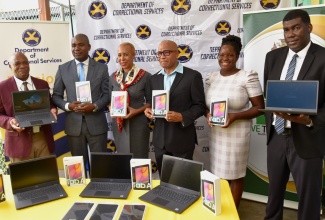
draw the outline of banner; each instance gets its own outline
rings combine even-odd
[[[3,42],[0,55],[1,64],[0,65],[0,81],[4,80],[13,76],[13,74],[10,69],[8,60],[13,53],[18,52],[22,52],[28,57],[30,68],[30,75],[44,80],[48,82],[52,91],[56,72],[59,65],[64,63],[71,59],[69,32],[69,22],[27,22],[21,21],[17,22],[13,21],[1,21],[0,24],[4,31],[5,29],[7,33],[0,36],[0,41]],[[64,131],[64,114],[59,114],[58,119],[58,123],[53,125],[53,129],[56,148],[56,155],[60,155],[68,151],[67,142]],[[4,140],[4,130],[2,130],[0,139]]]

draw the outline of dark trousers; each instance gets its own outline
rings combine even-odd
[[[179,153],[171,152],[167,152],[165,149],[155,148],[155,155],[157,166],[158,172],[159,170],[159,174],[161,177],[162,164],[163,156],[164,154],[181,158],[193,160],[193,156],[194,150],[192,151],[185,152]]]
[[[298,212],[298,220],[320,220],[320,210],[321,206],[320,201],[320,197],[322,182],[322,157],[309,159],[302,159],[296,152],[294,145],[292,136],[279,135],[274,131],[269,144],[267,147],[267,166],[269,181],[268,203],[267,203],[265,219],[279,220],[283,219],[283,207],[286,185],[289,179],[290,172],[291,172],[296,186],[299,201]]]
[[[83,157],[85,165],[86,168],[87,164],[90,169],[90,164],[89,160],[88,149],[87,145],[89,145],[89,151],[92,152],[106,152],[107,150],[107,133],[105,133],[98,135],[92,135],[90,134],[87,126],[84,120],[83,119],[81,133],[79,136],[68,136],[68,142],[69,146],[72,156],[83,156]]]

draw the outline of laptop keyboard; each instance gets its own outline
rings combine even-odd
[[[27,115],[21,115],[19,116],[22,121],[32,121],[41,120],[48,117],[48,112],[44,113],[40,113]]]
[[[89,188],[91,190],[99,190],[116,191],[123,191],[127,190],[127,188],[131,185],[127,183],[95,183],[93,181]]]
[[[40,197],[46,195],[53,194],[51,193],[56,193],[60,191],[60,187],[56,185],[54,185],[52,186],[45,187],[38,189],[37,189],[30,191],[18,193],[17,196],[18,200],[28,200]]]
[[[194,197],[194,196],[189,195],[182,193],[176,192],[172,190],[167,189],[162,187],[157,187],[159,188],[154,188],[153,191],[154,194],[160,196],[160,197],[164,197],[170,200],[180,203],[184,204],[186,203]]]

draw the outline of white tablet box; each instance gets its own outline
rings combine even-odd
[[[201,174],[201,188],[202,204],[204,207],[215,215],[219,215],[221,212],[221,193],[220,178],[216,176],[208,171],[204,170],[205,171],[201,171],[200,176]]]
[[[212,125],[216,125],[221,126],[225,125],[226,121],[227,121],[228,107],[228,99],[226,98],[217,98],[213,97],[211,98],[210,107],[210,112],[211,116],[210,121]]]
[[[148,190],[152,189],[152,180],[151,163],[151,159],[131,159],[130,162],[131,173],[132,187],[135,190]]]
[[[112,91],[111,98],[111,104],[110,115],[113,116],[126,116],[127,114],[127,105],[128,95],[127,91]]]
[[[77,101],[79,101],[83,103],[87,102],[92,103],[91,89],[90,85],[90,81],[83,81],[79,82],[75,82],[76,86],[76,93]]]
[[[85,171],[84,167],[83,156],[73,156],[69,157],[64,157],[63,160],[64,172],[67,183],[67,186],[72,186],[85,185],[86,183]]]
[[[153,90],[152,93],[152,106],[153,116],[159,118],[165,118],[169,109],[169,90]]]

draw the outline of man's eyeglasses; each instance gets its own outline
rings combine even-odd
[[[158,51],[156,54],[157,57],[161,57],[162,55],[167,56],[168,56],[171,54],[169,53],[176,52],[178,51],[165,50],[163,51]]]
[[[29,62],[27,61],[23,61],[21,62],[17,62],[13,63],[14,67],[15,65],[16,67],[25,65],[25,66],[29,64]]]

